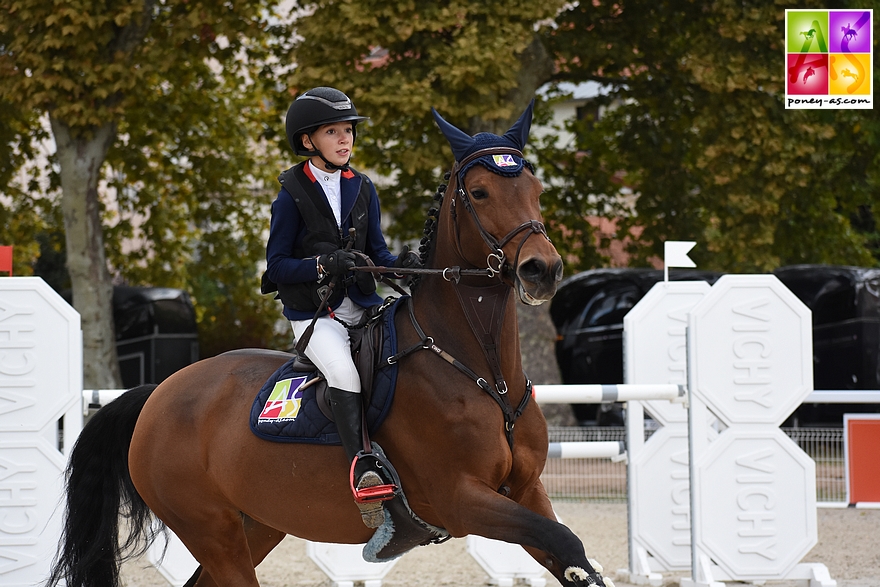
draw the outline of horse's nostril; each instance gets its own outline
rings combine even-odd
[[[562,280],[564,269],[562,260],[558,257],[550,263],[541,258],[532,258],[520,264],[517,273],[521,280],[536,284],[539,283],[558,283]]]
[[[542,276],[547,269],[547,265],[540,259],[530,259],[520,265],[518,272],[521,279],[533,282],[540,281]]]
[[[553,270],[554,280],[559,283],[562,279],[564,274],[564,267],[561,258],[554,263]]]

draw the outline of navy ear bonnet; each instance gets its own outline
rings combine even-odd
[[[529,105],[514,125],[502,136],[486,132],[479,133],[472,137],[451,124],[444,120],[436,110],[432,108],[434,118],[441,131],[447,139],[453,152],[456,162],[461,162],[470,155],[480,150],[498,147],[515,149],[521,152],[526,144],[532,119],[534,99]],[[470,161],[464,168],[458,170],[459,175],[463,176],[471,167],[478,164],[499,175],[509,177],[519,176],[525,166],[532,170],[531,164],[520,156],[512,154],[488,154]]]

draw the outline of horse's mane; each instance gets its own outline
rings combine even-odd
[[[423,266],[427,266],[427,261],[433,247],[436,233],[439,211],[447,187],[447,183],[441,183],[432,198],[438,203],[428,210],[423,233],[423,236],[420,241],[419,254]],[[413,294],[421,281],[421,275],[415,275],[410,281],[410,290]],[[444,181],[448,182],[451,176],[450,172],[444,173]]]

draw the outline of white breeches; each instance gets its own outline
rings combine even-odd
[[[351,347],[347,329],[341,324],[327,315],[317,320],[311,337],[305,350],[305,354],[318,368],[326,378],[330,387],[357,393],[361,391],[360,379],[356,368],[351,358]],[[338,309],[334,309],[335,316],[349,324],[354,324],[360,321],[366,310],[351,301],[346,296]],[[310,323],[311,319],[291,321],[295,339],[299,339]]]

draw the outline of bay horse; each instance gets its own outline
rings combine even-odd
[[[540,478],[548,452],[547,425],[522,368],[515,302],[537,305],[552,298],[562,277],[562,262],[543,226],[539,204],[542,187],[522,153],[532,119],[532,104],[504,136],[484,132],[471,137],[433,113],[457,159],[434,214],[434,226],[422,253],[426,269],[411,294],[412,317],[401,311],[394,317],[400,348],[425,348],[400,359],[395,399],[385,421],[372,437],[395,467],[410,508],[421,520],[457,538],[472,534],[519,544],[566,587],[606,586],[600,567],[587,559],[581,540],[556,518]],[[120,560],[133,549],[141,554],[155,537],[153,515],[178,536],[200,565],[187,585],[258,587],[254,568],[288,534],[315,542],[367,543],[374,531],[363,524],[350,490],[348,461],[340,446],[269,442],[250,431],[247,419],[257,390],[291,356],[277,351],[243,350],[222,354],[185,367],[157,386],[132,389],[102,409],[86,424],[73,450],[67,472],[65,528],[48,585],[118,587]],[[119,541],[119,512],[126,517],[130,535]],[[466,309],[484,304],[482,313]],[[482,320],[495,326],[479,329]]]

